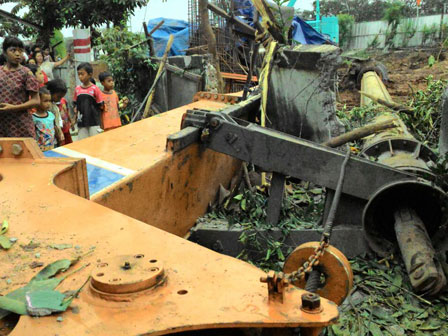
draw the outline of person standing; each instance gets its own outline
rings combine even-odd
[[[70,59],[70,55],[68,52],[65,57],[60,60],[56,62],[46,61],[44,59],[44,55],[42,51],[36,51],[33,57],[35,59],[36,63],[44,72],[48,78],[48,81],[54,80],[53,69],[62,65],[68,60]]]
[[[77,68],[78,77],[82,84],[75,88],[73,102],[75,110],[75,120],[77,120],[78,126],[78,136],[79,140],[96,135],[101,131],[100,124],[101,126],[101,112],[104,106],[101,90],[96,85],[91,82],[93,71],[91,64],[87,63],[81,63]]]
[[[39,83],[32,73],[29,69],[21,65],[24,48],[23,42],[19,38],[9,36],[5,38],[2,48],[7,63],[0,67],[0,137],[35,137],[35,130],[32,115],[26,110],[39,106],[40,102],[39,93]]]
[[[49,111],[52,101],[50,91],[46,87],[42,87],[39,91],[40,99],[40,104],[35,111],[32,116],[34,122],[36,134],[35,138],[39,146],[42,151],[47,151],[52,149],[55,147],[57,134],[55,130],[56,130],[55,118],[54,114]]]
[[[114,88],[114,81],[112,75],[108,72],[101,72],[99,75],[99,79],[104,88],[102,92],[103,94],[104,107],[103,111],[101,115],[101,125],[104,131],[106,131],[122,126],[120,117],[119,112],[119,98]],[[125,108],[128,102],[127,98],[124,98],[122,104],[121,108]]]

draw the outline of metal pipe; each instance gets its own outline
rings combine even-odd
[[[446,284],[446,278],[439,262],[436,258],[436,253],[428,233],[429,228],[434,235],[438,217],[433,214],[441,211],[438,202],[439,190],[434,187],[416,179],[416,181],[394,183],[384,187],[372,196],[364,211],[363,223],[369,245],[378,253],[385,254],[392,252],[391,245],[398,246],[407,270],[412,286],[417,293],[433,296],[439,293]],[[420,175],[429,173],[428,163],[435,160],[435,156],[431,150],[416,140],[396,113],[380,113],[374,122],[379,122],[385,118],[394,118],[397,127],[393,129],[387,129],[367,138],[363,147],[362,154],[366,157],[397,169],[404,170]],[[378,75],[374,72],[368,72],[364,74],[361,84],[363,92],[392,103],[390,95]],[[373,102],[364,95],[361,100],[361,106],[365,106]]]

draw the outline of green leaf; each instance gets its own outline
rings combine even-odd
[[[8,237],[0,235],[0,245],[3,249],[7,250],[11,248],[13,244],[9,239]]]
[[[432,55],[428,58],[428,66],[431,67],[436,63],[435,57]]]
[[[243,194],[239,194],[233,197],[235,200],[242,200],[243,198]]]
[[[49,279],[30,282],[25,286],[17,289],[3,296],[19,302],[21,302],[25,305],[26,300],[25,296],[27,292],[41,290],[50,290],[56,288],[64,278],[53,278]],[[6,308],[2,308],[4,309],[0,309],[0,320],[11,312],[15,312]],[[26,307],[25,310],[26,312]]]
[[[369,330],[372,336],[383,336],[383,334],[380,328],[376,323],[372,322],[371,324],[370,322]]]
[[[5,234],[8,230],[9,229],[9,225],[7,220],[4,220],[1,227],[0,231],[0,235],[1,235]]]
[[[60,272],[62,272],[66,270],[72,265],[73,261],[68,259],[63,259],[54,262],[48,265],[38,273],[31,279],[31,282],[35,281],[39,281],[51,278]]]
[[[244,210],[245,212],[246,208],[246,199],[243,199],[241,202],[241,206],[242,210]]]
[[[4,296],[0,296],[0,320],[1,318],[2,310],[8,312],[5,316],[11,312],[14,313],[21,315],[26,315],[27,313],[26,306],[24,302],[9,298],[10,297]]]
[[[26,297],[27,306],[26,308],[29,315],[36,316],[45,316],[50,315],[54,312],[62,312],[66,310],[71,301],[71,299],[68,304],[64,303],[65,295],[57,291],[49,290],[36,290],[38,291],[27,292]]]

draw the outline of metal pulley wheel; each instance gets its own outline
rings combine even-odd
[[[341,251],[330,245],[326,248],[324,253],[319,259],[319,264],[313,268],[321,273],[321,282],[317,289],[316,293],[323,297],[332,301],[338,305],[340,305],[348,295],[353,286],[353,274],[348,260]],[[308,242],[297,247],[287,258],[284,265],[283,272],[287,274],[294,272],[307,261],[313,255],[315,250],[321,244],[318,242]],[[305,289],[307,277],[294,281],[293,284],[300,288]]]

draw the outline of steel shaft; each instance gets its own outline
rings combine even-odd
[[[405,266],[409,275],[412,286],[417,293],[427,295],[435,295],[446,285],[446,279],[440,264],[435,257],[436,252],[433,247],[425,226],[423,222],[414,210],[405,206],[401,206],[394,212],[395,223],[394,227],[398,243]]]

